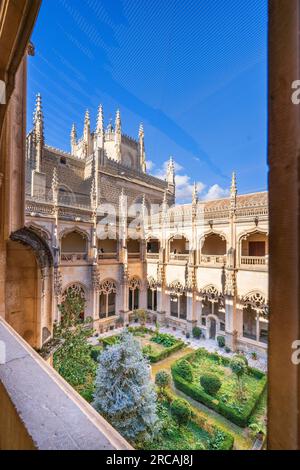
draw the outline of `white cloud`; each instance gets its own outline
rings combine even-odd
[[[189,175],[185,174],[186,173],[180,174],[184,168],[174,160],[175,173],[176,195],[176,203],[181,204],[190,203],[192,198],[194,182]],[[207,200],[216,199],[228,196],[230,190],[224,189],[217,184],[215,184],[208,188],[205,193],[206,184],[200,181],[196,181],[199,198],[203,200]],[[168,160],[163,163],[162,167],[155,169],[152,174],[158,178],[165,180],[167,171],[167,168],[169,160]]]
[[[146,167],[147,171],[151,171],[154,168],[155,164],[154,162],[150,160],[146,160]]]
[[[226,197],[229,195],[229,190],[221,187],[217,184],[214,184],[209,188],[207,192],[202,199],[207,200],[217,199],[221,198]]]

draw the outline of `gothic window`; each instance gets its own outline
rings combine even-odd
[[[74,315],[78,321],[84,321],[84,312],[86,299],[85,298],[85,292],[82,286],[79,284],[74,283],[64,290],[62,295],[61,314],[61,319],[62,321],[74,318]]]
[[[100,284],[99,295],[99,318],[101,319],[116,315],[116,283],[112,280],[105,280]]]
[[[187,301],[183,286],[182,285],[179,281],[174,281],[170,286],[170,315],[174,317],[182,319],[186,319],[187,315]]]
[[[148,309],[153,311],[157,311],[157,285],[155,279],[152,277],[151,276],[148,280],[147,299],[147,307]]]
[[[243,335],[245,338],[252,339],[259,342],[267,343],[268,335],[268,308],[267,303],[264,297],[261,293],[257,292],[251,292],[242,299],[244,303],[243,314]]]
[[[135,310],[139,308],[139,300],[141,284],[139,279],[137,277],[133,277],[129,282],[129,309],[130,311]]]

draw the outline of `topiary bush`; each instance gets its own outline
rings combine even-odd
[[[202,332],[201,328],[200,328],[196,326],[192,329],[192,334],[194,338],[199,339],[201,338]]]
[[[192,382],[193,380],[193,373],[191,364],[185,359],[181,359],[176,365],[176,371],[178,375],[188,382]]]
[[[218,336],[217,337],[217,342],[219,347],[221,348],[225,347],[225,340],[224,336],[220,336],[222,335]]]
[[[171,382],[171,378],[170,374],[166,371],[164,370],[158,371],[155,377],[155,383],[159,388],[161,393],[165,393],[164,392],[166,388],[170,383]]]
[[[186,400],[178,398],[174,400],[171,404],[170,411],[173,418],[177,423],[179,426],[186,425],[188,424],[191,419],[192,413],[191,408],[189,404]]]
[[[205,374],[200,377],[200,383],[206,393],[213,396],[218,392],[221,387],[222,383],[221,381],[216,375],[212,374]]]

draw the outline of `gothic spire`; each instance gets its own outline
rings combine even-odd
[[[104,130],[104,120],[103,109],[102,104],[100,104],[98,110],[97,120],[96,133],[99,134],[103,134]]]
[[[174,162],[172,156],[170,156],[170,157],[167,168],[167,181],[169,189],[174,188],[175,188],[175,169]]]
[[[197,204],[198,200],[198,190],[196,182],[194,182],[192,196],[192,204]]]
[[[121,120],[119,108],[116,113],[115,124],[115,147],[117,160],[120,161],[121,159],[121,140],[122,136],[121,129]]]
[[[75,147],[77,143],[77,133],[75,123],[73,123],[70,136],[71,136],[71,153],[74,154],[75,152]]]
[[[89,110],[87,109],[85,114],[84,123],[84,139],[87,143],[90,132],[90,117]]]
[[[56,166],[55,168],[54,166],[52,180],[51,184],[52,192],[52,196],[53,202],[55,206],[58,204],[58,196],[59,184],[57,172]]]
[[[36,171],[40,172],[41,168],[41,163],[43,154],[44,140],[44,118],[42,108],[42,102],[40,93],[38,93],[36,97],[36,103],[34,115],[34,131],[36,150]]]
[[[231,209],[234,210],[236,206],[237,187],[236,180],[236,175],[234,171],[232,174],[232,178],[230,191]]]
[[[146,167],[145,154],[144,137],[144,133],[143,124],[141,123],[139,127],[139,144],[140,162],[140,167],[142,171],[142,172],[146,173]]]

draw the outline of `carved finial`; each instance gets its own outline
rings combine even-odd
[[[121,161],[121,135],[122,137],[121,130],[121,120],[119,108],[116,113],[115,126],[115,144],[116,154],[117,160]]]
[[[167,169],[167,178],[168,186],[175,187],[175,168],[173,158],[174,157],[170,156]]]
[[[53,173],[51,186],[52,190],[52,196],[54,205],[57,205],[58,203],[58,196],[59,184],[57,172],[56,166],[55,168],[54,166]]]
[[[193,204],[197,204],[198,200],[198,191],[197,184],[198,183],[194,182],[192,196],[192,202]]]
[[[100,104],[98,110],[97,120],[96,133],[98,134],[102,134],[104,131],[104,120],[103,109],[102,104]]]
[[[116,112],[115,125],[115,132],[118,133],[118,132],[121,133],[121,120],[120,111],[118,108]]]
[[[146,173],[146,159],[145,155],[144,136],[144,132],[143,125],[141,122],[139,129],[139,145],[140,163],[140,167],[142,172]]]
[[[93,178],[92,181],[90,195],[90,199],[91,207],[94,211],[97,207],[97,190],[95,178]]]
[[[73,123],[70,136],[71,138],[71,152],[74,156],[75,151],[75,147],[77,143],[77,133],[75,123]]]
[[[40,93],[38,93],[36,97],[36,103],[34,115],[34,133],[36,149],[36,170],[39,171],[41,170],[41,163],[43,155],[44,139],[44,118],[42,108],[42,102]]]
[[[237,193],[236,177],[236,173],[234,172],[232,173],[231,190],[231,197],[236,195]]]
[[[85,114],[84,123],[84,138],[85,142],[88,142],[88,140],[90,132],[90,117],[89,110],[87,109]]]

